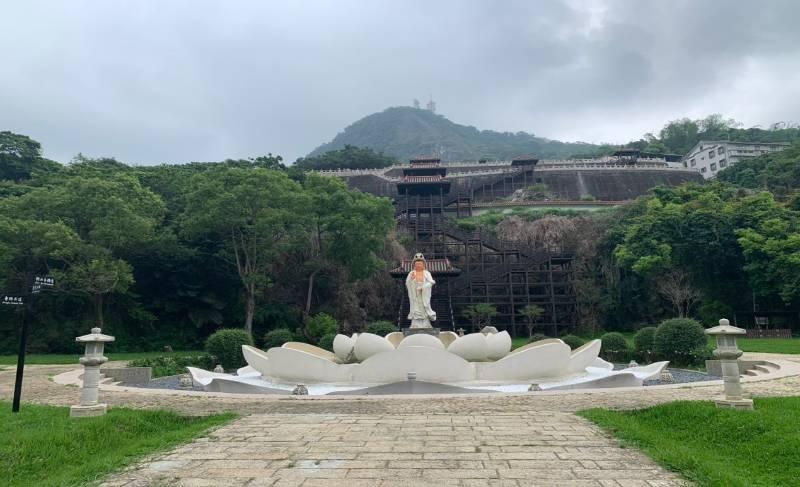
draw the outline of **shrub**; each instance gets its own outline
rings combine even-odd
[[[152,377],[155,378],[182,374],[187,372],[186,367],[189,366],[209,370],[215,368],[214,357],[208,354],[201,354],[197,355],[166,355],[132,360],[127,363],[129,367],[152,367]]]
[[[326,313],[319,313],[308,320],[306,327],[309,333],[314,339],[318,340],[324,336],[330,334],[336,334],[337,328],[336,320],[330,315]]]
[[[241,349],[242,345],[254,345],[251,337],[244,329],[220,329],[208,338],[205,345],[206,352],[215,357],[218,362],[224,369],[229,370],[236,369],[246,364]]]
[[[663,321],[657,328],[654,339],[654,350],[661,357],[675,364],[691,364],[700,361],[705,355],[705,350],[707,346],[707,338],[701,324],[693,319],[683,318],[676,318]]]
[[[263,338],[263,348],[267,350],[270,348],[279,347],[287,342],[294,341],[294,337],[291,331],[285,328],[280,328],[278,329],[272,330],[266,333]]]
[[[546,335],[541,333],[535,333],[529,338],[528,343],[531,343],[543,340],[550,338]]]
[[[613,361],[624,361],[627,357],[629,349],[628,344],[624,336],[617,332],[610,332],[601,336],[601,353],[606,360]]]
[[[398,331],[396,327],[392,323],[388,321],[377,321],[372,323],[367,326],[366,332],[381,336],[385,336],[386,335],[393,332]]]
[[[654,350],[654,340],[656,331],[656,327],[651,326],[642,328],[634,335],[634,346],[636,351],[640,353],[652,353]]]
[[[569,334],[560,339],[573,350],[578,348],[585,344],[585,341],[581,338],[575,335]]]
[[[327,334],[320,338],[318,345],[319,347],[329,351],[333,351],[333,342],[335,338],[336,334]]]

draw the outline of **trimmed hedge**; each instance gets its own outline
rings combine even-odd
[[[367,325],[366,332],[381,336],[384,336],[388,334],[399,330],[389,321],[377,321]]]
[[[318,345],[319,347],[332,352],[333,350],[333,342],[335,338],[336,334],[327,334],[320,338]]]
[[[655,350],[654,346],[655,336],[657,328],[652,326],[648,327],[644,327],[637,332],[633,338],[635,350],[640,353],[651,353]]]
[[[617,332],[609,332],[601,336],[601,354],[603,358],[611,362],[616,361],[618,362],[627,360],[629,353],[628,343],[623,335]]]
[[[663,321],[657,328],[654,339],[654,350],[660,358],[667,360],[677,365],[684,365],[697,363],[706,357],[707,339],[702,325],[695,320],[686,318],[676,318]]]
[[[253,345],[252,337],[244,329],[221,329],[207,338],[205,346],[206,352],[215,357],[218,363],[226,370],[233,370],[241,367],[245,365],[245,361],[241,349],[242,345]]]
[[[337,330],[337,324],[335,319],[330,315],[326,313],[320,313],[310,318],[306,324],[306,328],[311,336],[318,341],[323,337],[330,334],[336,334]]]
[[[295,337],[289,329],[283,328],[272,330],[265,334],[263,338],[263,348],[266,350],[276,347],[281,347],[285,343],[293,341]]]
[[[560,339],[573,350],[578,348],[584,345],[585,341],[581,338],[575,335],[569,334]]]

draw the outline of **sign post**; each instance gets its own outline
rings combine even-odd
[[[26,288],[30,283],[30,291],[26,299],[22,296],[3,296],[2,305],[23,306],[17,366],[14,392],[12,406],[12,413],[19,413],[22,388],[24,369],[26,350],[29,330],[28,326],[32,295],[40,293],[43,288],[51,288],[54,284],[54,279],[51,277],[35,276],[33,283],[26,282]]]

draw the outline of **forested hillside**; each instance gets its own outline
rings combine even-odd
[[[309,157],[319,156],[329,151],[343,149],[348,145],[371,149],[404,161],[419,155],[440,154],[443,160],[461,160],[496,159],[507,160],[523,154],[534,154],[542,158],[562,158],[574,155],[595,152],[599,146],[581,143],[568,143],[542,138],[523,132],[512,133],[483,130],[455,123],[442,116],[426,110],[407,107],[393,107],[360,119],[349,126],[331,141],[320,146],[310,153]]]
[[[33,298],[30,352],[77,351],[74,339],[96,325],[118,338],[114,350],[137,349],[158,350],[166,344],[178,349],[196,349],[216,328],[235,327],[250,330],[258,343],[266,331],[286,327],[303,339],[307,317],[325,312],[335,316],[342,327],[360,326],[368,319],[380,319],[397,310],[382,308],[393,300],[381,294],[395,291],[389,278],[375,280],[385,264],[398,258],[389,238],[394,224],[391,201],[348,189],[342,181],[286,169],[275,156],[210,163],[132,167],[111,159],[78,159],[65,166],[42,159],[39,144],[23,136],[4,131],[0,136],[0,152],[5,173],[0,185],[0,295],[22,293],[33,275],[55,276],[56,288]],[[12,306],[0,308],[0,353],[9,353],[15,348],[20,314]]]

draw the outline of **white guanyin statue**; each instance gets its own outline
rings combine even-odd
[[[425,267],[426,262],[422,253],[416,253],[412,265],[412,269],[406,279],[406,287],[408,292],[409,304],[409,311],[408,319],[411,320],[411,328],[432,328],[431,321],[436,321],[436,314],[432,309],[430,303],[432,288],[435,283],[430,272]]]

